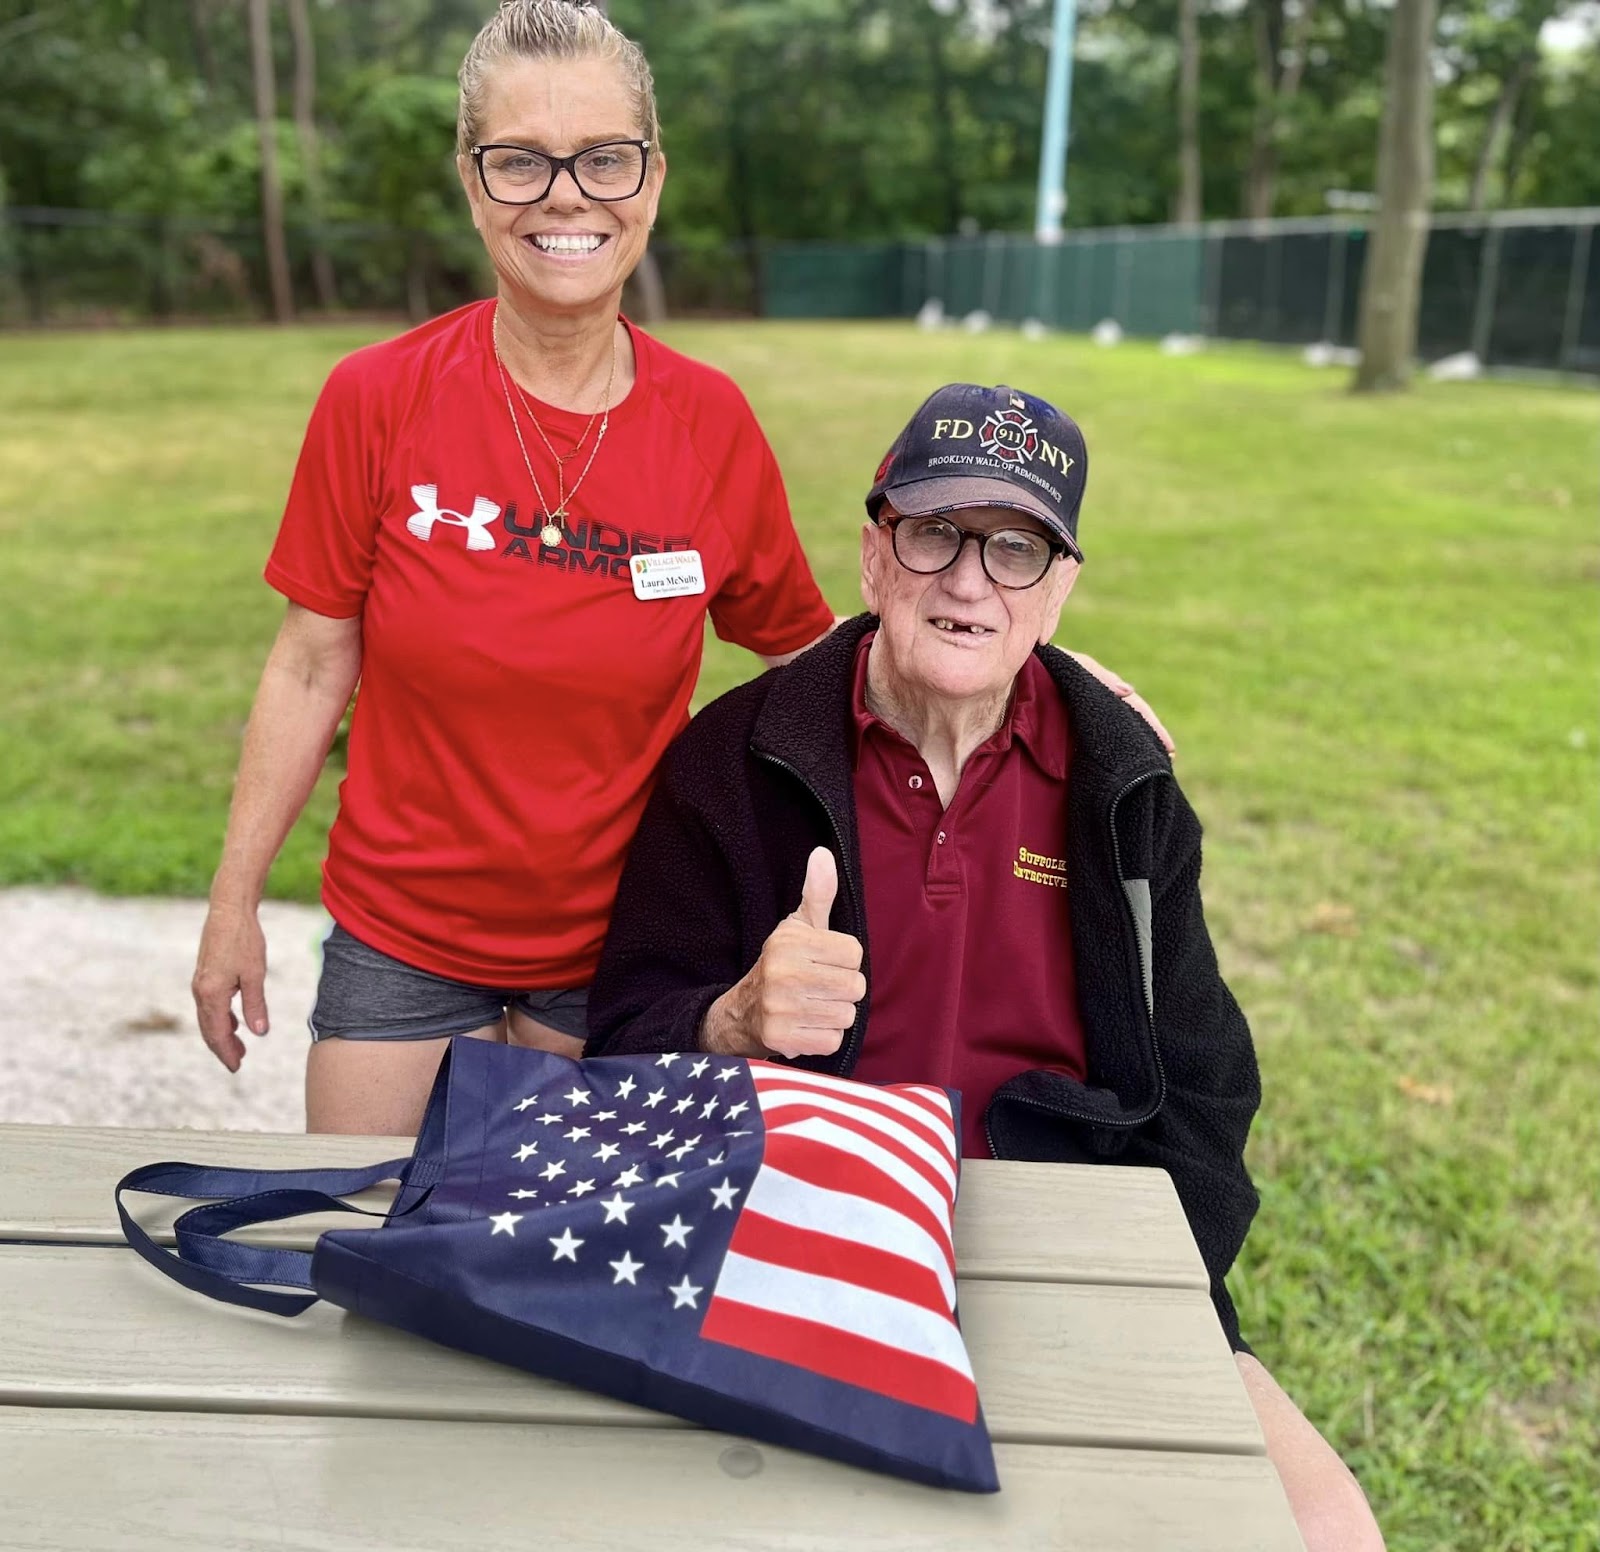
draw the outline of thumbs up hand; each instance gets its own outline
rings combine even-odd
[[[821,932],[827,932],[830,913],[837,894],[838,884],[837,864],[831,852],[819,846],[810,853],[799,906],[790,918]]]
[[[856,1017],[856,1004],[866,995],[862,944],[850,934],[831,931],[827,925],[838,887],[837,865],[832,852],[820,847],[811,851],[799,904],[768,936],[755,966],[709,1008],[701,1030],[701,1048],[717,1054],[752,1056],[829,1055],[837,1050]]]

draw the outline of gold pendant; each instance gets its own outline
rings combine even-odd
[[[559,546],[563,538],[563,532],[556,519],[551,517],[542,528],[540,532],[540,541],[544,546],[552,548]]]

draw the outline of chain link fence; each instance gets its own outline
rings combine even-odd
[[[1084,332],[1109,319],[1133,336],[1191,335],[1279,343],[1354,346],[1368,231],[1344,217],[1319,220],[1217,223],[1196,227],[1123,228],[1070,233],[1053,246],[1006,234],[871,245],[788,244],[771,246],[763,256],[765,313],[772,316],[910,317],[932,301],[949,317],[982,314],[999,323],[1035,320],[1054,329]],[[1424,268],[1419,323],[1419,354],[1430,360],[1471,350],[1485,365],[1600,374],[1600,209],[1434,217]]]
[[[1131,336],[1191,335],[1290,344],[1354,345],[1368,231],[1348,218],[1076,231],[1052,246],[1009,234],[873,243],[655,243],[652,250],[669,315],[851,318],[911,316],[933,301],[954,318],[981,312],[993,320],[1084,332],[1110,318]],[[258,227],[186,219],[13,208],[0,211],[0,327],[269,317],[265,254]],[[1485,365],[1600,374],[1600,209],[1435,217],[1424,267],[1418,349],[1426,360],[1471,350]],[[466,221],[440,234],[349,224],[287,229],[296,310],[427,317],[486,293],[493,282],[476,236]],[[626,305],[643,312],[641,296],[630,294]]]
[[[139,322],[265,317],[271,312],[265,250],[259,227],[179,217],[146,217],[98,211],[50,210],[14,207],[0,211],[0,326],[92,326]],[[461,236],[401,231],[377,225],[330,224],[317,228],[287,226],[286,237],[296,308],[315,310],[323,303],[315,271],[320,258],[334,286],[334,304],[340,311],[430,316],[483,292],[481,250],[470,227]]]
[[[14,207],[0,210],[0,327],[90,327],[144,323],[270,318],[272,311],[265,250],[259,227],[189,218],[135,216],[105,212]],[[439,232],[406,231],[378,225],[336,224],[285,229],[296,314],[385,315],[422,320],[492,291],[493,278],[476,234],[464,216],[459,227]],[[755,316],[762,307],[763,255],[760,245],[662,243],[651,246],[669,311],[702,316]],[[643,312],[642,297],[629,294],[628,306]]]

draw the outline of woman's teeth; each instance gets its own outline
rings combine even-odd
[[[595,251],[605,239],[597,235],[535,235],[531,240],[541,251],[557,253],[586,253]]]

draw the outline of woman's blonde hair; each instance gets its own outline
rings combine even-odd
[[[458,74],[460,90],[457,139],[458,154],[466,155],[479,140],[484,91],[489,72],[501,62],[517,59],[546,60],[613,59],[619,62],[625,83],[633,97],[638,121],[653,150],[661,139],[651,72],[642,50],[597,9],[581,0],[502,0],[495,14],[486,22],[467,51]]]

